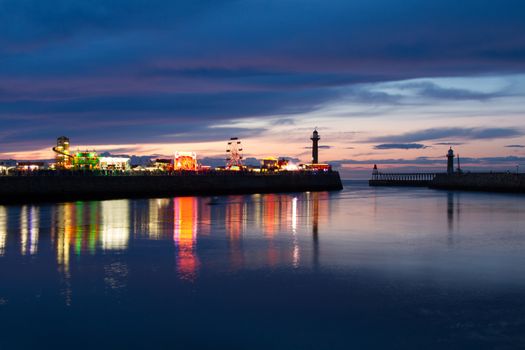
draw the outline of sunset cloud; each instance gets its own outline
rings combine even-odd
[[[396,135],[382,136],[369,139],[368,142],[405,142],[409,143],[413,142],[446,139],[480,140],[506,138],[510,138],[525,135],[522,131],[516,128],[436,128],[414,131]]]
[[[419,149],[428,148],[425,145],[416,143],[393,143],[389,144],[380,144],[373,147],[376,149],[380,149],[378,150],[385,149],[403,149],[407,150],[412,149]]]
[[[126,145],[147,145],[167,153],[174,144],[189,143],[207,156],[219,153],[223,146],[211,149],[197,145],[226,140],[234,135],[251,141],[250,152],[274,154],[284,147],[290,156],[308,158],[309,135],[315,126],[321,128],[322,159],[343,159],[354,146],[357,155],[381,151],[395,157],[409,149],[414,156],[442,154],[444,145],[462,145],[462,152],[485,152],[505,148],[505,143],[522,144],[524,133],[525,62],[522,49],[525,45],[524,2],[516,0],[505,0],[495,3],[475,1],[432,0],[421,2],[394,2],[385,0],[329,1],[248,1],[217,0],[187,1],[149,0],[82,1],[62,0],[0,0],[0,124],[0,157],[20,157],[31,154],[43,156],[60,134],[70,136],[75,144],[122,148]],[[488,150],[488,142],[499,141]],[[139,146],[137,153],[149,151]]]

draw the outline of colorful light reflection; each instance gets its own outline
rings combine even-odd
[[[5,255],[5,251],[7,243],[7,210],[4,206],[0,206],[0,256],[1,256]]]
[[[181,279],[191,281],[195,280],[199,263],[198,259],[195,253],[195,247],[197,234],[198,206],[197,197],[178,197],[174,199],[174,233],[173,237],[177,251],[177,270]]]

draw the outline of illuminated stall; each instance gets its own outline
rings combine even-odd
[[[175,153],[174,162],[174,170],[185,171],[196,171],[197,169],[197,160],[196,153],[194,152],[177,152]]]
[[[266,157],[268,158],[263,158],[261,161],[261,167],[262,171],[275,171],[279,168],[278,163],[278,159],[273,157]]]
[[[34,171],[39,170],[44,168],[44,163],[42,162],[37,162],[23,161],[21,162],[17,162],[17,164],[16,169],[20,171]]]
[[[125,171],[130,169],[130,158],[122,157],[100,157],[99,160],[99,166],[101,170],[116,170]]]
[[[155,159],[152,164],[154,169],[154,170],[167,171],[171,171],[173,168],[173,164],[171,159]]]
[[[302,164],[301,163],[300,168],[307,171],[329,171],[331,170],[331,166],[328,164]]]
[[[73,161],[73,167],[78,170],[92,170],[98,168],[99,160],[97,152],[91,152],[85,151],[87,152],[78,152],[74,154]]]
[[[8,171],[8,166],[4,165],[5,164],[0,164],[0,175],[7,175]]]

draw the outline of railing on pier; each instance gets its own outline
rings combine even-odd
[[[385,181],[432,181],[438,173],[377,173],[372,175],[372,180]]]
[[[384,173],[379,172],[373,173],[372,178],[369,182],[369,186],[407,186],[422,187],[429,186],[434,179],[439,173]]]

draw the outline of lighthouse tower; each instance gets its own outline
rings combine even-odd
[[[316,129],[314,129],[311,139],[312,141],[312,164],[318,164],[318,143],[320,139],[320,137]]]
[[[452,175],[454,172],[454,153],[452,149],[453,148],[450,148],[447,154],[447,173],[448,175]]]
[[[378,164],[374,164],[372,175],[372,177],[375,181],[377,179],[379,175],[379,171],[377,165]]]

